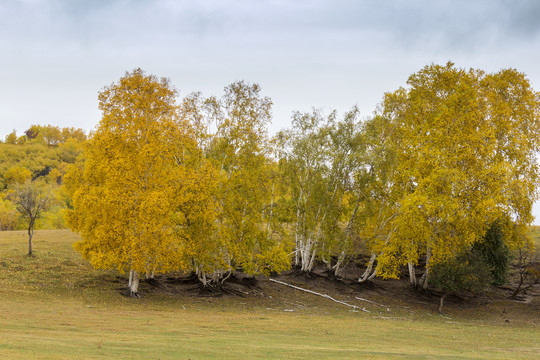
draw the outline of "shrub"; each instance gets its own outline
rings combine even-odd
[[[482,292],[492,281],[492,277],[490,269],[483,257],[478,251],[473,250],[462,253],[453,259],[443,263],[438,263],[432,266],[430,280],[432,285],[443,292],[440,302],[439,311],[442,311],[443,302],[445,297],[450,294],[458,294],[462,292],[470,292],[474,294]]]
[[[489,228],[481,241],[478,242],[473,245],[473,251],[479,254],[489,268],[491,275],[493,285],[504,285],[508,280],[509,267],[512,259],[511,253],[508,247],[505,243],[505,235],[501,221],[495,221]]]

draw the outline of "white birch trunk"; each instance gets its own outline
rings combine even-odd
[[[299,255],[300,249],[300,243],[298,234],[295,234],[295,249],[294,254],[295,256],[294,265],[297,266],[299,265],[300,253]]]
[[[301,270],[304,272],[308,271],[309,262],[310,258],[311,246],[311,239],[309,238],[303,241],[300,241],[300,252]]]
[[[130,270],[129,274],[128,287],[131,288],[131,286],[133,278],[133,270]]]
[[[129,287],[131,296],[138,296],[139,280],[139,275],[137,271],[131,270],[130,273],[130,279],[131,279]]]
[[[415,268],[413,263],[409,261],[408,264],[408,268],[410,283],[413,287],[416,287],[417,285],[417,281],[416,277]]]
[[[372,273],[367,279],[367,281],[372,281],[370,280],[374,279],[377,274],[377,270],[375,269]]]
[[[442,314],[443,304],[444,304],[444,300],[448,294],[449,293],[444,293],[442,297],[440,299],[440,303],[438,308],[438,312]]]
[[[212,284],[214,285],[218,285],[220,277],[221,277],[221,271],[217,270],[212,273]]]
[[[271,200],[270,205],[270,212],[268,220],[267,228],[268,238],[271,239],[271,225],[273,213],[273,204],[274,188],[275,184],[272,184]]]
[[[429,246],[427,247],[426,256],[426,266],[425,271],[421,278],[419,282],[419,285],[425,290],[427,289],[429,284],[428,282],[429,278],[429,274],[430,260],[432,254],[431,247]]]
[[[361,283],[371,279],[372,277],[372,269],[377,256],[375,253],[372,253],[366,269],[364,273],[357,281]]]
[[[336,263],[333,267],[334,276],[337,277],[339,277],[340,276],[343,269],[341,267],[342,264],[345,259],[345,251],[342,251],[340,254]]]
[[[199,271],[199,273],[197,275],[198,278],[201,283],[205,286],[207,285],[207,279],[205,271]]]
[[[145,275],[146,280],[153,279],[155,278],[155,265],[152,269],[152,271],[146,270]]]
[[[297,220],[296,227],[295,242],[296,240],[295,247],[295,266],[298,266],[300,263],[301,253],[302,241],[299,234],[299,214],[300,210],[298,207],[297,212]]]
[[[311,256],[309,262],[307,271],[310,272],[312,271],[314,266],[316,254],[317,253],[317,249],[313,249],[315,250],[311,253]]]

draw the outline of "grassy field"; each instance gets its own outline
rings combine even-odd
[[[276,299],[279,291],[270,299],[255,299],[230,296],[219,298],[149,294],[140,299],[125,298],[119,294],[126,282],[114,271],[93,271],[70,246],[78,237],[67,230],[36,231],[34,246],[36,257],[25,257],[26,236],[25,232],[0,232],[0,359],[339,359],[436,359],[540,359],[540,340],[539,313],[531,313],[531,322],[483,321],[476,308],[475,317],[464,313],[450,318],[418,311],[413,317],[409,308],[389,313],[354,311],[324,299],[310,303],[310,294],[299,295],[293,302],[305,304],[290,310],[286,299]]]

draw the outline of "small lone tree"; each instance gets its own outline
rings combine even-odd
[[[17,184],[13,187],[9,196],[10,200],[15,204],[18,211],[24,219],[28,221],[28,256],[32,256],[32,239],[36,220],[41,217],[42,213],[50,206],[53,200],[52,193],[36,182],[27,181],[23,184]]]

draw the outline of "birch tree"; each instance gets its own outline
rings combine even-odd
[[[355,173],[361,165],[361,158],[358,154],[362,146],[361,125],[358,119],[358,110],[354,109],[344,115],[343,120],[337,120],[336,111],[325,117],[317,109],[310,113],[294,113],[292,121],[292,128],[277,134],[277,140],[280,145],[280,165],[284,180],[288,185],[290,193],[289,202],[291,217],[290,221],[295,244],[294,264],[303,272],[311,272],[317,259],[327,263],[328,268],[336,276],[340,276],[345,260],[354,252],[353,235],[351,231],[351,225],[358,212],[350,209],[356,205],[351,194]]]
[[[373,279],[377,274],[377,260],[379,256],[384,257],[386,253],[386,246],[395,229],[393,222],[397,212],[396,189],[393,185],[392,176],[395,169],[395,153],[391,139],[393,125],[380,115],[364,121],[362,132],[362,144],[361,151],[354,154],[359,158],[359,165],[353,174],[353,182],[351,192],[352,214],[347,225],[349,232],[359,239],[357,246],[370,254],[365,271],[359,278],[358,282],[364,282]]]
[[[211,165],[215,174],[211,194],[216,219],[204,238],[193,242],[190,248],[193,252],[191,258],[195,272],[203,284],[211,286],[219,286],[235,269],[241,269],[249,274],[283,270],[290,266],[286,251],[287,245],[271,236],[267,225],[270,221],[268,212],[264,210],[272,204],[267,192],[272,188],[269,169],[267,127],[271,119],[271,100],[260,95],[260,86],[238,81],[226,87],[224,96],[220,99],[213,97],[205,99],[201,94],[195,93],[183,100],[182,113],[190,120],[197,135],[197,140],[207,163]]]
[[[331,122],[336,113],[331,114],[329,118],[324,118],[319,111],[314,110],[313,113],[301,113],[297,112],[293,114],[291,129],[278,134],[280,145],[282,149],[280,163],[283,175],[288,181],[290,188],[290,203],[293,215],[291,225],[295,244],[294,265],[304,272],[311,272],[314,266],[316,257],[318,253],[322,234],[322,224],[330,209],[328,193],[324,181],[324,176],[327,169],[326,137],[324,133],[324,127]]]
[[[365,209],[365,198],[360,190],[364,184],[359,183],[360,173],[366,171],[366,145],[363,124],[359,119],[359,112],[356,107],[345,113],[342,119],[337,120],[327,126],[326,131],[327,143],[326,150],[328,158],[327,163],[328,168],[325,175],[326,190],[330,195],[327,214],[322,224],[323,239],[320,251],[320,257],[334,277],[341,277],[346,264],[353,256],[357,255],[361,245],[360,241],[359,223]]]
[[[396,230],[387,243],[384,250],[385,256],[379,257],[379,268],[383,277],[398,277],[400,267],[408,263],[410,267],[418,264],[421,257],[425,257],[426,267],[419,283],[424,288],[428,287],[429,270],[434,263],[446,262],[457,254],[468,249],[485,234],[488,226],[498,219],[511,218],[517,226],[530,223],[532,219],[531,206],[537,198],[538,170],[536,159],[539,144],[540,108],[539,95],[531,87],[525,75],[510,69],[491,74],[475,69],[463,70],[449,63],[444,66],[431,65],[412,75],[407,82],[408,87],[386,94],[380,115],[392,124],[392,143],[396,153],[395,169],[392,184],[398,193],[398,211],[393,221]]]
[[[74,245],[96,268],[113,268],[129,272],[129,288],[132,295],[137,296],[140,274],[176,270],[187,267],[182,261],[184,248],[183,241],[187,235],[185,223],[189,216],[179,212],[180,207],[189,208],[186,204],[190,201],[195,176],[188,166],[190,150],[195,148],[187,126],[178,118],[175,100],[176,92],[165,78],[160,79],[136,69],[99,93],[99,105],[103,115],[95,132],[91,134],[85,149],[86,160],[83,166],[73,168],[66,178],[66,185],[73,198],[73,209],[68,213],[67,222],[70,227],[81,234],[82,240]]]

